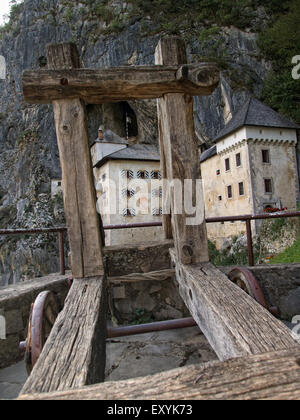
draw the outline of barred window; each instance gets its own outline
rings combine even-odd
[[[122,178],[133,179],[134,177],[134,171],[132,170],[124,170],[121,172]]]
[[[133,209],[127,208],[123,210],[123,216],[126,217],[132,217],[136,216],[136,212],[135,209]]]
[[[163,214],[163,210],[162,207],[160,208],[156,208],[152,209],[152,215],[155,216],[161,216]]]
[[[161,172],[157,171],[151,171],[151,179],[157,179],[161,180],[162,179]]]
[[[140,179],[148,179],[150,178],[149,173],[148,171],[143,171],[141,170],[137,172],[137,178]]]
[[[122,192],[122,197],[125,197],[130,198],[134,196],[135,194],[135,190],[131,189],[123,189]]]

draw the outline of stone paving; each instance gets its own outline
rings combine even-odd
[[[22,362],[11,367],[1,370],[0,371],[0,400],[11,400],[17,398],[23,386],[26,381],[28,376],[26,371],[25,364]]]
[[[106,373],[107,381],[115,381],[143,376],[169,370],[187,365],[201,363],[218,359],[205,338],[197,327],[191,328],[146,334],[134,336],[108,340],[107,345],[107,364]],[[27,377],[26,371],[24,363],[20,363],[10,368],[0,370],[0,399],[16,399],[21,391],[23,385],[26,381]]]

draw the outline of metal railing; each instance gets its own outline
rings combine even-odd
[[[288,212],[284,211],[284,212],[271,213],[258,215],[250,215],[230,216],[224,217],[206,218],[206,223],[216,223],[231,222],[240,221],[246,223],[247,245],[248,251],[248,260],[249,266],[255,266],[254,256],[253,243],[253,239],[251,223],[252,220],[259,220],[272,219],[285,218],[300,217],[300,211],[294,212]],[[123,225],[108,225],[103,228],[106,230],[114,230],[134,228],[151,227],[159,227],[164,225],[158,221],[154,223],[131,224]]]
[[[206,223],[217,223],[241,221],[246,223],[247,244],[248,252],[248,262],[250,267],[255,265],[254,257],[253,240],[251,222],[253,220],[257,220],[274,219],[285,218],[300,217],[300,211],[295,212],[285,212],[257,215],[246,215],[222,217],[208,218],[206,219]],[[0,230],[0,235],[16,235],[41,234],[58,233],[59,250],[60,260],[60,274],[64,276],[66,272],[65,255],[65,242],[64,235],[67,231],[67,227],[53,227],[55,228],[27,229],[22,229],[12,230],[8,229],[4,230]],[[150,223],[125,224],[108,225],[104,226],[104,230],[115,230],[154,227],[161,227],[163,226],[162,222],[154,222]]]

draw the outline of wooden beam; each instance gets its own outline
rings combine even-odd
[[[56,70],[24,71],[23,76],[23,90],[25,101],[29,103],[50,103],[54,100],[79,98],[90,104],[97,104],[129,100],[158,98],[169,92],[176,92],[193,95],[210,95],[217,86],[219,79],[219,71],[213,63],[205,63],[188,66],[147,66],[119,67],[95,70],[87,69],[75,69],[70,66],[71,58],[65,67],[59,67],[60,62],[55,66]],[[49,68],[53,69],[54,58],[49,58],[48,62]],[[66,48],[60,52],[66,55]]]
[[[194,125],[193,102],[192,96],[180,93],[165,94],[164,97],[158,101],[158,109],[160,129],[160,142],[165,160],[166,168],[165,172],[169,181],[178,180],[184,185],[185,180],[200,181],[200,175],[199,154],[197,145]],[[185,208],[182,209],[181,214],[177,214],[174,198],[174,190],[171,195],[172,222],[173,232],[176,251],[180,262],[184,264],[189,264],[209,261],[207,234],[204,216],[204,200],[201,196],[202,201],[197,203],[198,210],[200,214],[200,218],[195,225],[188,225],[187,220],[192,216],[186,212]],[[187,61],[185,44],[181,39],[173,37],[163,39],[160,41],[156,51],[155,61],[157,65],[179,65]],[[195,192],[195,183],[193,189],[194,195],[193,200],[196,205]],[[169,223],[166,221],[166,229],[169,229]]]
[[[85,107],[79,99],[63,99],[53,102],[56,129],[62,172],[64,195],[64,205],[72,257],[72,270],[74,278],[84,278],[104,275],[102,252],[102,242],[100,230],[99,216],[96,209],[96,196],[93,177],[92,165],[87,132]],[[51,45],[47,47],[47,56],[49,65],[54,68],[68,68],[78,65],[79,61],[75,46],[71,44],[59,44],[55,46]]]
[[[97,383],[104,381],[105,362],[106,358],[105,351],[106,329],[106,290],[105,278],[97,278],[75,280],[65,303],[65,307],[58,317],[41,355],[22,391],[23,394],[40,393],[76,388]]]
[[[179,263],[175,251],[171,249],[171,257],[176,269],[176,278],[179,285],[179,292],[194,319],[216,353],[221,360],[287,349],[297,346],[297,344],[288,328],[280,321],[276,319],[264,308],[237,286],[230,281],[222,272],[209,263],[198,264],[187,266]]]
[[[230,360],[224,363],[216,362],[189,366],[143,378],[132,379],[127,381],[111,382],[75,390],[41,395],[25,395],[19,399],[26,400],[106,400],[114,401],[121,400],[133,401],[140,400],[166,401],[203,400],[300,400],[300,352],[297,348],[275,353],[267,353],[262,355]]]

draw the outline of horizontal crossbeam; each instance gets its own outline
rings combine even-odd
[[[74,390],[67,390],[50,394],[34,395],[24,395],[19,399],[26,400],[126,400],[130,401],[139,400],[262,400],[266,399],[275,400],[300,400],[300,369],[299,365],[300,353],[298,348],[293,349],[242,358],[234,359],[224,363],[218,362],[189,366],[143,378],[137,378],[133,380],[106,383]],[[179,406],[180,413],[184,406]]]
[[[88,104],[98,104],[110,102],[117,102],[126,100],[159,98],[168,93],[181,93],[195,96],[210,95],[218,85],[219,79],[219,71],[215,64],[209,63],[175,66],[135,66],[119,67],[95,70],[89,69],[53,70],[25,71],[23,75],[23,90],[25,101],[34,104],[47,104],[55,100],[80,98]]]

